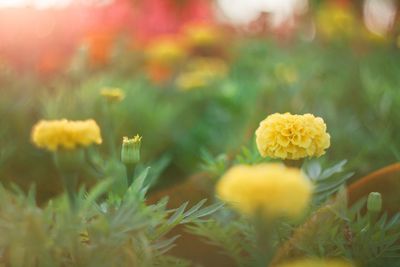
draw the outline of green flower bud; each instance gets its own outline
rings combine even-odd
[[[380,193],[378,192],[371,192],[368,196],[367,204],[367,208],[369,212],[373,212],[378,213],[381,211],[382,207],[382,198]]]
[[[130,165],[138,163],[140,160],[140,150],[142,137],[138,135],[137,135],[130,139],[128,137],[124,137],[123,140],[122,148],[121,153],[121,161],[126,165]]]

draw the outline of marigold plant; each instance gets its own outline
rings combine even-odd
[[[60,120],[52,120],[48,121],[44,120],[40,121],[33,127],[31,137],[33,142],[37,147],[46,149],[51,151],[55,151],[62,149],[70,150],[79,147],[85,147],[94,144],[101,144],[102,140],[99,126],[95,121],[91,119],[83,121],[71,121],[64,119]]]
[[[243,213],[249,215],[260,213],[265,216],[274,218],[279,217],[284,217],[295,218],[302,214],[306,208],[311,198],[313,185],[311,183],[299,169],[292,168],[288,168],[283,165],[275,163],[264,163],[256,165],[237,165],[228,170],[218,183],[216,189],[217,194],[222,200],[231,204],[234,208]]]
[[[326,132],[327,128],[322,118],[310,114],[298,115],[293,115],[289,113],[280,114],[276,113],[269,116],[264,120],[260,122],[259,128],[255,131],[257,147],[261,155],[265,157],[277,158],[295,160],[307,157],[318,157],[324,154],[326,149],[330,147],[330,135]]]

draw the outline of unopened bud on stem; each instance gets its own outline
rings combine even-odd
[[[128,187],[132,184],[135,170],[135,164],[137,164],[140,160],[140,153],[141,141],[142,137],[138,135],[137,135],[130,139],[128,137],[124,137],[123,140],[122,148],[121,153],[121,160],[125,166],[126,168],[127,177],[127,181]]]
[[[142,137],[138,135],[137,135],[130,139],[128,137],[124,137],[123,140],[122,148],[121,153],[121,161],[126,165],[135,164],[139,162],[140,160],[140,153],[141,141]]]
[[[382,198],[380,193],[378,192],[371,192],[368,196],[367,204],[367,208],[369,212],[379,213],[381,211],[382,207]]]

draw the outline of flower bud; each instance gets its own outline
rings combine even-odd
[[[367,208],[369,212],[373,212],[378,213],[381,211],[382,207],[382,198],[380,193],[378,192],[371,192],[368,196],[367,204]]]
[[[123,140],[122,148],[121,153],[121,161],[126,165],[131,165],[139,162],[140,160],[140,153],[141,141],[142,137],[138,135],[137,135],[130,139],[128,137],[124,137]]]

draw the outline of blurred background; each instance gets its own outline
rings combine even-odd
[[[162,158],[165,166],[159,187],[179,182],[201,171],[200,167],[205,155],[216,157],[222,153],[237,153],[244,146],[252,151],[254,131],[260,120],[275,112],[312,113],[324,118],[332,138],[331,148],[322,160],[338,161],[344,159],[349,159],[348,168],[356,172],[355,179],[400,159],[400,92],[400,31],[399,2],[394,0],[121,0],[0,0],[0,181],[17,183],[25,189],[34,183],[38,188],[40,198],[45,199],[60,192],[61,187],[49,153],[34,148],[30,141],[30,129],[39,119],[97,119],[103,131],[107,131],[101,88],[118,87],[127,95],[123,101],[112,106],[111,110],[115,132],[111,144],[118,149],[123,135],[143,134],[143,159],[148,162]],[[99,153],[107,154],[106,149],[102,146]]]

